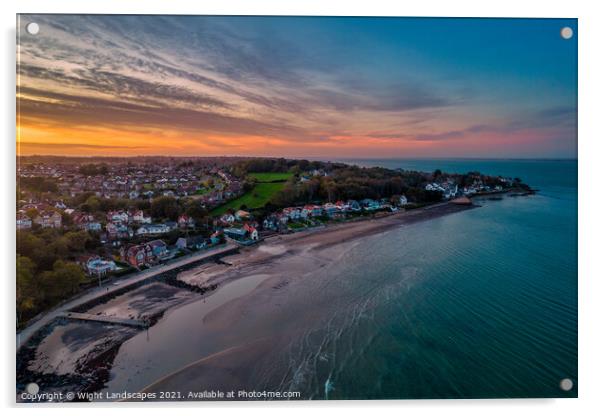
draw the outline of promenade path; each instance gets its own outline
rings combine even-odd
[[[156,266],[134,274],[126,278],[117,281],[119,285],[109,284],[101,287],[97,287],[88,290],[65,302],[45,313],[38,319],[36,319],[18,333],[16,338],[17,346],[17,350],[28,341],[31,336],[40,329],[55,319],[63,316],[71,310],[96,299],[116,291],[121,291],[126,287],[140,282],[171,270],[221,254],[226,254],[239,248],[235,244],[229,243],[224,246],[204,251],[200,253],[196,253],[173,260],[168,263]]]

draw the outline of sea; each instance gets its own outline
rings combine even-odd
[[[469,172],[518,177],[538,191],[535,195],[515,197],[505,196],[500,200],[477,198],[478,208],[396,228],[388,232],[363,238],[328,268],[296,285],[292,281],[287,299],[278,304],[278,313],[266,314],[261,323],[248,321],[249,313],[232,320],[232,327],[221,332],[204,332],[204,309],[209,304],[188,305],[167,315],[147,334],[141,334],[124,344],[116,358],[109,389],[139,388],[170,372],[227,345],[234,334],[244,338],[299,328],[286,334],[286,352],[278,342],[255,366],[257,389],[299,391],[303,399],[429,399],[578,397],[577,350],[577,160],[410,160],[345,160],[343,161],[360,165],[422,171]],[[211,297],[235,297],[260,284],[261,276],[233,282],[232,294],[225,288],[203,302],[212,303]],[[569,391],[561,389],[561,381],[568,379],[573,383]]]

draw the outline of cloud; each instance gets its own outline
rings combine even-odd
[[[111,145],[96,145],[84,143],[54,143],[34,142],[22,141],[17,144],[20,146],[42,148],[55,149],[60,150],[76,148],[91,149],[97,150],[116,149],[140,149],[144,147],[140,146],[133,146]]]

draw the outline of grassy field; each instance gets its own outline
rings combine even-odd
[[[237,210],[242,206],[245,205],[247,209],[251,209],[263,207],[272,197],[276,193],[283,189],[285,184],[282,182],[275,182],[271,183],[259,183],[250,191],[238,198],[218,207],[211,211],[211,215],[222,215],[230,208]]]
[[[279,182],[286,181],[294,174],[290,173],[249,173],[249,176],[256,179],[259,183]]]

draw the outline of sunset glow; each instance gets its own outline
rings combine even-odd
[[[18,113],[17,152],[22,155],[41,154],[93,156],[169,155],[190,156],[236,155],[306,157],[576,157],[576,61],[558,58],[577,53],[577,20],[326,18],[30,15],[21,17],[19,27],[17,109]],[[32,20],[40,24],[40,33],[33,37],[23,29]],[[567,40],[560,37],[560,28],[570,26],[576,35]]]

